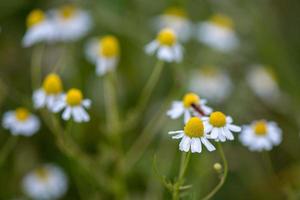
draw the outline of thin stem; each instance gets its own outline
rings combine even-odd
[[[222,146],[220,142],[218,144],[219,153],[222,159],[224,167],[224,171],[222,177],[221,175],[220,180],[219,182],[211,192],[202,199],[204,200],[208,200],[212,198],[219,190],[222,187],[226,180],[228,172],[228,166],[227,162]]]
[[[39,45],[34,47],[31,59],[31,72],[32,88],[33,90],[38,88],[40,86],[41,80],[41,66],[42,58],[44,47],[43,45]]]
[[[15,146],[17,144],[18,136],[10,136],[2,148],[0,154],[0,165],[1,167],[3,163],[6,159],[9,154]]]

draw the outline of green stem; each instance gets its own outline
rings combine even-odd
[[[228,172],[228,165],[222,146],[220,142],[218,144],[219,153],[222,159],[224,167],[224,171],[222,177],[221,175],[220,180],[219,182],[212,191],[203,198],[203,200],[208,200],[212,198],[219,190],[222,187],[226,180]]]
[[[3,163],[6,159],[9,154],[15,146],[17,142],[18,138],[18,136],[10,136],[2,148],[0,154],[0,165],[1,167]]]
[[[190,160],[190,156],[191,152],[187,152],[189,153],[182,153],[181,160],[180,168],[178,176],[178,180],[176,182],[173,186],[172,199],[175,200],[179,200],[180,194],[180,188],[182,185],[184,181],[184,178],[186,170],[188,166]]]
[[[42,58],[44,47],[43,45],[39,45],[35,47],[34,47],[31,60],[31,72],[32,88],[33,90],[37,89],[40,85],[41,81],[41,66]]]

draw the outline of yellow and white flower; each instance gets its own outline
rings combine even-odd
[[[184,122],[186,123],[192,116],[196,116],[201,117],[209,114],[212,112],[212,108],[206,106],[206,102],[208,102],[204,99],[200,99],[200,98],[197,94],[193,93],[188,93],[183,97],[182,101],[174,101],[170,110],[167,111],[167,114],[170,118],[175,119],[179,118],[180,116],[184,115]]]
[[[193,117],[189,119],[184,128],[184,130],[175,131],[171,131],[168,133],[172,135],[175,134],[175,135],[171,137],[174,139],[181,139],[181,141],[179,145],[179,149],[182,151],[187,152],[191,151],[193,153],[201,153],[202,149],[202,143],[208,150],[209,151],[214,151],[215,147],[209,141],[207,136],[204,131],[204,125],[201,119],[197,117]]]
[[[90,120],[90,118],[88,114],[85,110],[85,108],[89,108],[91,104],[91,100],[87,99],[83,99],[83,97],[82,93],[79,89],[71,88],[64,96],[61,101],[57,102],[53,108],[53,112],[58,112],[64,109],[64,110],[62,114],[62,119],[67,120],[68,120],[72,117],[74,121],[79,123],[82,122],[86,122]]]
[[[57,74],[51,73],[52,74],[47,75],[43,82],[42,88],[39,89],[34,92],[33,97],[34,107],[37,108],[47,107],[48,109],[52,111],[55,104],[63,98],[63,89],[62,82],[60,78]]]
[[[234,125],[232,123],[233,121],[231,117],[227,116],[223,113],[218,111],[214,112],[212,112],[209,117],[202,117],[205,129],[205,133],[210,137],[208,138],[214,139],[217,141],[225,142],[227,140],[234,140],[234,136],[233,136],[232,132],[240,132],[241,130],[240,126]]]
[[[27,18],[27,30],[23,38],[23,39],[22,43],[24,47],[28,47],[31,46],[36,43],[41,42],[50,42],[55,41],[56,35],[53,19],[52,21],[42,10],[38,9],[31,11]]]
[[[57,34],[57,40],[60,41],[74,41],[86,35],[91,28],[91,24],[92,26],[90,15],[85,11],[77,8],[73,5],[65,5],[57,9],[50,11],[50,14],[55,26],[55,30]]]
[[[28,173],[23,179],[22,183],[23,189],[26,194],[29,197],[33,199],[38,199],[49,200],[58,199],[62,197],[66,192],[68,187],[68,183],[67,178],[65,174],[61,168],[55,165],[51,164],[47,164],[39,167]]]
[[[146,53],[151,55],[156,53],[158,59],[168,62],[180,62],[182,59],[182,49],[181,45],[177,42],[177,36],[175,32],[170,28],[163,28],[158,34],[156,39],[148,44],[145,48]]]
[[[185,10],[179,7],[168,7],[163,14],[155,18],[154,23],[155,26],[157,30],[158,31],[162,29],[167,27],[173,29],[176,33],[180,41],[185,42],[190,39],[192,34],[193,28],[192,22],[188,19],[187,14]]]
[[[40,126],[40,122],[38,118],[34,115],[29,112],[26,108],[20,107],[13,111],[9,111],[4,114],[2,123],[4,128],[10,130],[13,135],[31,136],[37,132],[39,130]]]
[[[87,58],[90,62],[96,65],[96,73],[101,76],[107,73],[108,72],[115,70],[116,67],[118,63],[120,54],[120,50],[119,43],[117,38],[111,35],[107,35],[99,39],[94,38],[89,41],[86,46],[85,51]]]
[[[239,41],[235,33],[232,20],[227,16],[221,15],[222,14],[217,14],[213,16],[212,16],[210,20],[205,22],[200,23],[197,30],[197,37],[199,41],[204,43],[209,46],[218,50],[226,52],[234,49],[238,46],[239,42]]]
[[[203,94],[202,96],[215,103],[219,103],[225,100],[230,94],[232,90],[233,85],[229,75],[221,70],[214,68],[216,67],[211,67],[205,66],[207,67],[201,68],[202,69],[196,71],[192,71],[191,76],[189,83],[189,89],[194,92],[201,94]]]
[[[282,132],[281,130],[275,122],[269,122],[265,120],[261,120],[259,121],[255,121],[249,125],[246,125],[243,129],[242,133],[241,133],[239,138],[242,144],[246,146],[252,151],[256,151],[271,150],[273,146],[279,145],[281,143],[282,139]]]
[[[247,75],[247,81],[250,87],[255,94],[260,98],[268,102],[275,102],[279,99],[280,95],[280,90],[276,81],[276,78],[274,72],[269,68],[261,66],[254,66],[249,72]]]

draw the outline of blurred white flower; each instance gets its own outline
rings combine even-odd
[[[53,22],[55,26],[56,36],[58,41],[74,41],[79,39],[88,33],[88,32],[91,28],[92,23],[89,14],[85,11],[77,8],[73,5],[64,5],[58,9],[52,10],[49,12],[51,19]]]
[[[182,59],[182,49],[181,45],[177,42],[177,36],[175,32],[172,29],[168,28],[163,28],[158,34],[156,39],[151,42],[147,45],[146,44],[145,50],[147,54],[151,55],[156,53],[159,60],[162,60],[168,62],[180,62]]]
[[[204,125],[205,133],[207,134],[209,138],[214,139],[217,141],[225,142],[227,140],[234,140],[234,136],[233,136],[232,132],[240,132],[241,128],[238,126],[232,124],[233,120],[230,116],[226,116],[224,113],[217,111],[212,113],[211,113],[209,117],[202,117],[202,118]]]
[[[213,16],[212,16],[210,20],[199,24],[197,30],[197,37],[199,41],[204,43],[209,46],[223,52],[229,51],[234,49],[238,46],[239,42],[239,41],[237,37],[233,28],[233,24],[232,20],[228,17],[223,15],[217,14]]]
[[[115,70],[117,63],[118,65],[120,51],[118,39],[112,35],[108,35],[98,39],[95,38],[90,40],[87,44],[85,48],[85,53],[88,60],[92,63],[96,65],[96,71],[97,75],[103,75],[107,73],[108,72]]]
[[[83,99],[83,97],[82,92],[78,89],[72,88],[63,96],[62,100],[56,103],[53,108],[53,112],[58,112],[64,109],[62,116],[62,119],[67,120],[69,120],[72,116],[74,120],[74,121],[79,123],[82,122],[86,122],[90,120],[90,118],[88,114],[85,110],[85,108],[89,108],[91,104],[91,100],[87,99]]]
[[[54,107],[57,102],[62,100],[63,96],[63,88],[62,83],[60,77],[56,74],[52,73],[48,75],[47,75],[43,82],[42,88],[39,89],[34,92],[33,97],[34,107],[37,108],[47,107],[48,109],[52,111]]]
[[[232,90],[233,85],[231,80],[228,74],[224,72],[213,67],[205,67],[191,73],[191,77],[189,83],[189,89],[194,92],[201,94],[205,98],[215,103],[219,103],[225,100],[230,94]]]
[[[184,128],[184,130],[174,131],[170,131],[169,134],[176,134],[171,138],[174,139],[181,139],[181,141],[179,145],[179,149],[182,151],[186,152],[190,151],[193,153],[198,152],[196,153],[201,153],[202,149],[202,143],[208,150],[209,151],[214,151],[215,147],[210,143],[204,131],[204,127],[203,123],[201,119],[197,117],[193,117],[189,119]]]
[[[23,47],[28,47],[39,42],[50,42],[55,41],[56,35],[56,33],[53,20],[52,20],[41,10],[38,9],[31,11],[27,18],[27,30],[23,38],[22,43]]]
[[[37,132],[39,130],[40,126],[40,122],[38,118],[34,115],[32,114],[25,108],[19,107],[21,108],[18,108],[14,111],[9,111],[4,114],[2,123],[4,128],[10,130],[13,135],[31,136]]]
[[[186,13],[185,10],[179,7],[170,7],[166,9],[164,13],[156,17],[154,21],[154,26],[155,24],[156,31],[158,31],[164,28],[169,28],[173,29],[176,33],[180,41],[185,42],[190,39],[191,35],[192,35],[193,27],[192,23],[188,18]]]
[[[33,199],[40,200],[47,200],[58,199],[60,198],[66,193],[68,185],[67,177],[66,176],[62,169],[57,166],[51,164],[47,164],[40,167],[28,173],[24,178],[22,184],[24,192],[31,198]]]
[[[281,143],[282,139],[282,132],[275,122],[270,122],[263,120],[259,120],[261,121],[255,121],[249,125],[244,126],[242,133],[240,135],[240,140],[242,144],[246,146],[252,151],[256,151],[271,150],[273,146],[278,145]]]
[[[248,73],[246,78],[248,83],[250,87],[257,96],[263,100],[267,102],[275,102],[279,99],[280,95],[280,91],[278,85],[276,81],[275,75],[271,69],[261,66],[254,66]]]
[[[206,100],[204,99],[200,99],[200,98],[197,94],[193,93],[188,93],[183,97],[182,101],[174,101],[170,110],[167,111],[167,114],[170,118],[175,119],[179,118],[180,116],[184,115],[184,122],[186,123],[191,117],[192,116],[197,116],[201,117],[209,114],[213,111],[210,107],[206,106]]]

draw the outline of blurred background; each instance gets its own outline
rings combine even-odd
[[[63,169],[68,177],[69,187],[62,199],[171,199],[170,195],[160,182],[152,167],[153,156],[157,155],[157,166],[160,173],[173,180],[178,172],[180,157],[177,141],[171,140],[167,133],[171,130],[179,130],[183,128],[182,120],[170,120],[165,114],[173,100],[180,100],[185,93],[197,89],[197,74],[213,77],[217,71],[227,77],[214,87],[217,97],[209,97],[210,89],[202,85],[196,92],[209,100],[208,104],[216,110],[221,110],[232,116],[238,125],[248,124],[255,120],[264,119],[276,121],[283,131],[283,142],[268,152],[251,152],[239,142],[238,137],[232,142],[227,142],[223,145],[229,166],[229,173],[225,184],[212,199],[300,199],[300,131],[300,82],[299,77],[300,47],[299,30],[300,16],[300,2],[296,0],[254,0],[250,1],[198,0],[170,0],[160,1],[138,0],[59,1],[3,0],[0,7],[0,106],[1,114],[20,106],[25,106],[39,116],[32,106],[31,66],[34,47],[23,49],[21,42],[26,30],[26,18],[29,12],[36,8],[47,10],[71,3],[89,12],[93,21],[93,27],[87,36],[75,42],[49,44],[44,47],[41,64],[43,77],[51,71],[52,66],[58,62],[62,69],[60,73],[65,89],[76,87],[81,89],[86,97],[91,99],[93,103],[89,112],[91,119],[90,123],[74,124],[72,137],[77,146],[94,163],[90,163],[80,153],[77,157],[65,153],[58,145],[55,137],[43,121],[40,131],[32,137],[20,137],[8,148],[6,144],[12,137],[8,130],[0,128],[0,186],[0,199],[27,199],[21,187],[22,178],[31,170],[44,163],[55,163]],[[196,36],[182,43],[184,50],[184,60],[177,64],[165,64],[162,74],[152,95],[151,100],[133,128],[128,128],[126,122],[122,125],[121,149],[117,149],[106,134],[104,95],[102,79],[95,75],[95,66],[88,62],[84,54],[84,47],[89,38],[112,34],[119,38],[121,51],[120,61],[116,71],[117,100],[122,122],[126,121],[128,114],[135,106],[142,90],[155,65],[156,57],[144,54],[144,46],[156,37],[155,20],[170,6],[179,7],[184,10],[189,21],[195,25],[208,19],[217,12],[232,18],[235,33],[239,41],[239,46],[231,51],[220,51],[198,41]],[[185,182],[193,185],[183,199],[200,199],[212,190],[219,180],[218,175],[213,169],[213,164],[221,161],[217,151],[213,152],[204,151],[200,154],[192,154]],[[267,81],[263,78],[258,78],[258,86],[251,86],[250,75],[257,66],[272,72]],[[256,91],[262,88],[267,91]],[[225,95],[217,96],[225,91]],[[270,95],[268,90],[271,83]],[[223,87],[226,82],[229,86]]]

